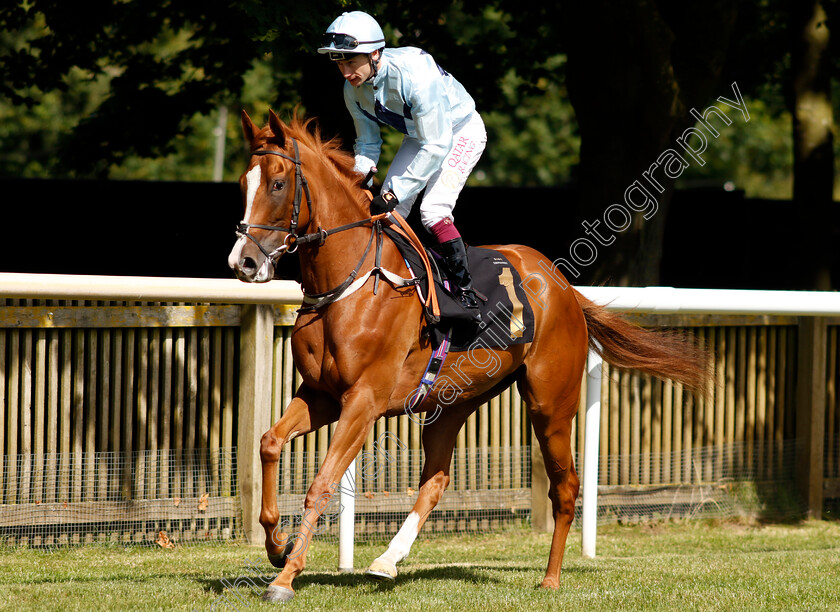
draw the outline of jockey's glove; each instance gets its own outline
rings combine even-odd
[[[374,197],[370,205],[370,211],[372,215],[375,215],[390,212],[399,204],[398,198],[391,192],[387,191]]]

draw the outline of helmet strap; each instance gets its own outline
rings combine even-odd
[[[378,74],[378,64],[381,59],[381,49],[371,53],[368,55],[371,68],[371,75],[367,81],[373,81]],[[373,53],[377,52],[379,53],[379,57],[375,60],[373,58]]]

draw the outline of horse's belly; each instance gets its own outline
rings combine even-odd
[[[428,376],[424,385],[424,368],[405,368],[396,387],[387,412],[387,416],[394,416],[402,413],[441,410],[484,395],[505,383],[510,375],[518,369],[526,352],[526,347],[519,347],[515,350],[497,350],[481,348],[465,352],[452,353],[448,355],[437,377]],[[422,404],[417,402],[422,397]]]

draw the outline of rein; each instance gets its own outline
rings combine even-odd
[[[253,224],[242,222],[238,224],[236,231],[237,236],[247,238],[256,244],[265,257],[273,264],[286,252],[293,253],[300,244],[317,242],[319,246],[324,244],[328,236],[344,231],[367,225],[371,225],[371,234],[364,252],[353,270],[344,282],[335,288],[323,293],[303,296],[307,305],[301,307],[300,311],[311,311],[327,305],[339,299],[355,280],[376,239],[376,266],[372,272],[379,271],[382,246],[382,233],[381,222],[389,213],[374,216],[327,230],[319,226],[316,232],[299,235],[297,232],[303,194],[305,194],[307,205],[312,212],[312,199],[308,183],[302,171],[302,164],[297,141],[293,138],[294,159],[283,152],[263,149],[251,152],[253,156],[275,155],[295,163],[295,191],[292,215],[288,227]],[[269,252],[250,232],[251,228],[273,231],[287,232],[283,245]],[[414,284],[414,279],[404,279],[383,271],[388,279],[404,286]]]

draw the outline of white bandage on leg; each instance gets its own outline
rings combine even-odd
[[[384,554],[379,557],[376,561],[386,563],[395,566],[407,557],[413,544],[419,533],[419,522],[420,518],[418,514],[412,511],[406,519],[398,532],[390,543],[388,548]]]

